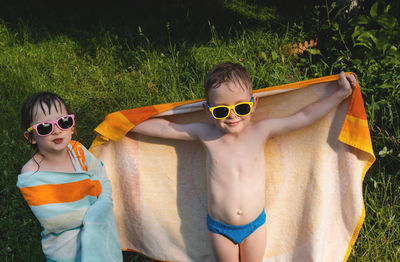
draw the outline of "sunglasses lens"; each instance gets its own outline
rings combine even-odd
[[[57,123],[58,123],[58,126],[62,129],[68,129],[72,127],[73,125],[73,121],[72,117],[68,116],[67,116],[60,118]]]
[[[237,115],[241,116],[249,114],[251,110],[251,108],[249,104],[240,104],[235,107],[235,112],[236,110]]]
[[[38,134],[43,136],[46,135],[50,134],[52,130],[52,124],[50,123],[43,123],[37,126],[37,130]]]
[[[225,107],[219,107],[214,109],[213,113],[216,118],[225,118],[229,113],[229,109]]]

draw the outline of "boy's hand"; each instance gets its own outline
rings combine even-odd
[[[346,98],[352,94],[352,88],[356,86],[356,80],[355,75],[349,74],[346,76],[344,72],[340,72],[337,84],[337,91],[332,94],[309,105],[297,112],[287,117],[281,118],[263,120],[259,122],[264,124],[264,126],[267,131],[263,131],[270,137],[284,134],[309,125],[317,121],[330,112],[333,108],[337,106]]]
[[[356,79],[354,75],[352,74],[348,74],[347,77],[343,71],[339,73],[338,88],[338,92],[340,92],[344,99],[351,95],[352,93],[352,88],[356,86]]]

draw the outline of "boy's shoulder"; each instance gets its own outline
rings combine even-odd
[[[198,136],[200,140],[208,140],[210,136],[214,136],[218,134],[220,134],[220,130],[217,128],[215,124],[206,122],[198,122],[200,123],[196,123],[194,127],[196,129]]]

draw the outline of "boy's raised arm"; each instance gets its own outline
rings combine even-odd
[[[268,136],[271,137],[284,134],[304,127],[310,125],[320,119],[349,96],[351,95],[352,91],[352,86],[356,86],[356,80],[353,74],[348,74],[346,77],[344,72],[341,72],[339,76],[338,85],[338,90],[329,96],[314,103],[305,107],[299,111],[292,115],[284,118],[276,119],[270,119],[265,121],[265,125],[267,125],[268,132]]]
[[[198,137],[197,132],[200,127],[201,123],[183,124],[177,124],[164,119],[158,118],[153,118],[144,121],[133,128],[131,131],[134,132],[145,135],[157,137],[170,139],[187,140],[196,140]]]

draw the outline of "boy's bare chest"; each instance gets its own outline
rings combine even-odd
[[[264,146],[264,141],[263,141],[255,136],[248,134],[248,135],[235,138],[229,137],[217,139],[210,141],[204,142],[205,147],[211,157],[225,155],[229,155],[232,157],[238,156],[236,157],[251,156],[260,154]]]
[[[208,171],[212,173],[217,172],[217,173],[226,172],[233,174],[242,175],[248,173],[257,173],[264,170],[265,163],[264,158],[264,145],[252,141],[245,143],[235,143],[217,142],[206,145]]]

